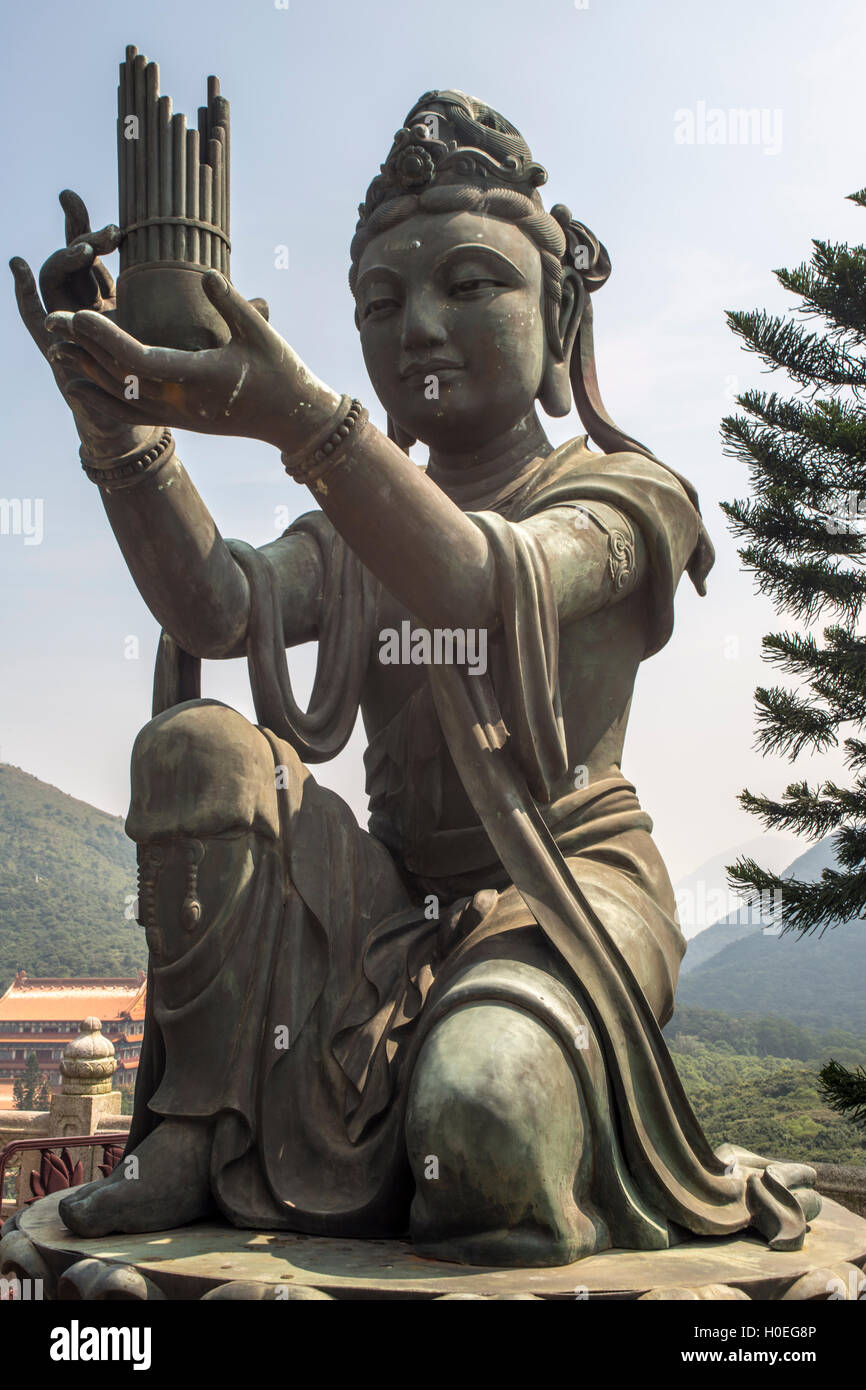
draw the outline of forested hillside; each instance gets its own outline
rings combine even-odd
[[[831,1057],[846,1066],[866,1065],[866,1037],[837,1028],[821,1034],[781,1017],[734,1017],[718,1012],[682,1005],[664,1031],[686,1092],[713,1146],[728,1140],[766,1156],[811,1162],[866,1164],[866,1132],[828,1107],[820,1092],[816,1073]]]
[[[131,975],[146,964],[144,933],[124,912],[136,889],[135,847],[123,832],[123,822],[8,764],[0,764],[0,989],[6,989],[16,971],[24,968],[30,976]]]

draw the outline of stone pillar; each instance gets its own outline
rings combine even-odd
[[[101,1020],[91,1015],[80,1024],[78,1037],[67,1045],[60,1068],[62,1079],[60,1091],[52,1094],[46,1130],[48,1136],[59,1137],[97,1133],[108,1117],[121,1117],[122,1099],[120,1092],[112,1090],[112,1078],[117,1068],[113,1044],[102,1033]],[[73,1163],[82,1162],[82,1183],[101,1177],[98,1166],[102,1161],[102,1149],[98,1146],[74,1148],[68,1150]],[[27,1200],[31,1193],[30,1174],[40,1170],[41,1156],[38,1150],[21,1154],[21,1177],[19,1185],[19,1199]],[[128,1126],[121,1120],[114,1128],[124,1129]]]

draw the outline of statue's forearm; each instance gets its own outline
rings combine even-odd
[[[224,542],[211,515],[176,455],[156,470],[122,486],[100,485],[100,491],[108,518],[138,590],[156,619],[186,651],[198,656],[215,658],[242,654],[250,603],[248,584]]]
[[[340,448],[340,461],[323,478],[310,484],[312,495],[360,560],[413,615],[429,626],[494,628],[498,624],[492,560],[485,536],[399,447],[369,423]]]

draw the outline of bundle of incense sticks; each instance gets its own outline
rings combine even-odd
[[[207,107],[199,107],[197,129],[186,130],[186,116],[171,113],[171,97],[159,95],[159,67],[129,46],[119,71],[118,114],[119,223],[125,235],[120,247],[120,270],[157,262],[179,262],[203,269],[215,268],[229,275],[229,165],[230,151],[229,102],[220,95],[218,78],[208,77]]]

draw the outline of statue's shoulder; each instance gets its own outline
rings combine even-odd
[[[309,534],[314,536],[317,540],[326,542],[330,545],[337,534],[332,522],[321,509],[314,509],[295,518],[282,533],[280,539],[299,534]]]
[[[654,482],[689,497],[688,487],[680,477],[659,460],[637,452],[624,451],[608,454],[589,448],[587,435],[583,435],[568,441],[556,448],[538,468],[521,500],[524,515],[575,500],[603,494],[606,500],[615,504],[618,491],[625,497],[635,488]]]

